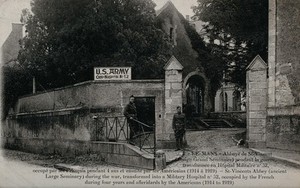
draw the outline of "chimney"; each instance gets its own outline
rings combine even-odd
[[[12,32],[16,33],[20,38],[24,37],[24,33],[25,29],[24,28],[24,24],[20,23],[12,23]]]
[[[190,21],[190,16],[188,15],[186,15],[186,20],[189,21]]]

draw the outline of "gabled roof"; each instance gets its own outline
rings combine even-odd
[[[177,10],[174,4],[169,0],[170,1],[166,1],[168,2],[160,9],[156,11],[156,16],[160,16],[158,15],[160,14],[166,9],[168,8],[166,7],[172,6],[172,8],[175,8]]]
[[[176,56],[172,56],[168,61],[164,67],[164,70],[182,70],[183,68],[183,67],[179,61],[174,57]]]
[[[257,55],[247,67],[246,70],[253,69],[266,69],[268,67],[264,60],[262,59],[260,55]]]
[[[20,48],[20,46],[19,41],[23,38],[25,33],[23,32],[25,31],[24,24],[20,23],[12,23],[12,29],[5,40],[1,46],[0,51],[1,55],[2,53],[1,60],[2,65],[7,64],[11,64],[12,61],[13,63],[17,59]]]

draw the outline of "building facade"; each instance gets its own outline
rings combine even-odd
[[[291,150],[300,150],[300,66],[299,62],[300,58],[300,29],[299,25],[300,17],[300,2],[289,0],[285,1],[275,0],[269,0],[269,29],[268,64],[265,63],[258,55],[248,67],[247,74],[247,138],[250,147],[266,147]]]
[[[285,1],[275,0],[269,0],[269,40],[268,71],[269,76],[268,81],[268,105],[266,131],[266,146],[271,147],[286,149],[300,150],[300,70],[300,29],[299,25],[300,19],[300,2],[289,0]]]

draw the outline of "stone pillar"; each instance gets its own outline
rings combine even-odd
[[[268,35],[269,33],[268,52],[268,65],[269,69],[268,88],[268,107],[274,107],[277,105],[275,104],[276,98],[276,91],[275,93],[276,87],[276,42],[276,18],[276,1],[272,0],[269,0],[269,23],[268,21],[269,26],[269,30]]]
[[[155,165],[155,169],[158,170],[162,170],[166,168],[166,156],[164,152],[165,151],[159,150],[157,152],[156,150]]]
[[[164,128],[162,129],[162,133],[158,138],[158,147],[167,148],[172,148],[175,142],[174,133],[172,129],[172,122],[173,116],[176,111],[176,107],[179,106],[183,107],[182,106],[183,99],[182,94],[183,89],[182,86],[182,71],[183,67],[182,66],[177,59],[176,59],[173,55],[164,67],[165,71],[165,109]]]
[[[251,62],[247,68],[247,75],[246,79],[247,87],[247,102],[246,106],[247,110],[247,138],[248,146],[252,148],[261,148],[265,147],[266,143],[266,127],[267,105],[268,101],[267,96],[267,66],[260,56],[256,56],[252,62]]]

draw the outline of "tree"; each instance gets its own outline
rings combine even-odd
[[[21,48],[18,57],[18,63],[13,64],[13,66],[8,65],[3,68],[4,87],[3,118],[5,118],[9,108],[13,106],[19,96],[29,93],[32,88],[32,77],[36,78],[37,85],[36,87],[38,91],[67,85],[93,79],[93,67],[106,66],[131,66],[133,70],[133,78],[163,78],[163,66],[170,56],[170,48],[167,37],[161,30],[157,28],[154,20],[155,16],[154,3],[150,0],[114,0],[110,1],[104,0],[33,0],[31,3],[31,11],[24,9],[21,16],[21,22],[25,24],[26,28],[26,35],[20,44]]]
[[[189,23],[184,19],[183,21],[187,34],[190,38],[193,49],[198,53],[198,59],[204,69],[205,73],[205,74],[210,81],[210,86],[211,84],[210,91],[213,102],[215,94],[219,88],[220,88],[223,76],[223,73],[226,68],[226,65],[221,58],[217,52],[216,54],[214,50],[210,45],[206,44],[201,36],[197,33],[195,29],[191,27]]]
[[[24,24],[27,22],[28,22],[29,18],[31,14],[29,10],[30,9],[25,8],[24,10],[23,8],[21,15],[20,22]]]
[[[24,95],[30,92],[32,86],[30,80],[31,82],[31,78],[32,77],[28,76],[28,72],[22,68],[19,64],[15,63],[12,63],[8,65],[4,65],[2,68],[3,82],[3,87],[2,108],[2,121],[6,117],[9,111],[9,108],[13,107],[19,96]]]
[[[35,0],[31,3],[32,9],[32,15],[29,15],[26,24],[27,35],[23,41],[23,47],[20,52],[18,59],[21,65],[27,69],[37,80],[45,88],[52,88],[66,85],[88,80],[93,78],[93,67],[98,66],[133,66],[133,78],[161,78],[163,74],[162,66],[169,56],[169,44],[166,36],[160,29],[156,28],[154,20],[155,16],[154,3],[150,0],[118,0],[114,1],[100,0],[63,0],[59,1],[53,0]]]
[[[198,0],[198,5],[193,8],[195,15],[195,19],[199,19],[207,23],[204,28],[207,34],[206,36],[209,40],[209,44],[213,51],[216,55],[222,57],[223,61],[228,63],[226,65],[227,72],[232,82],[236,83],[240,85],[245,85],[245,69],[252,59],[258,54],[265,60],[267,61],[268,30],[268,0],[210,0]]]

